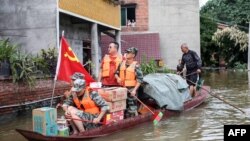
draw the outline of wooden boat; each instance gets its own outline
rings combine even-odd
[[[50,140],[57,141],[73,141],[71,140],[77,141],[81,141],[84,139],[88,139],[106,136],[113,133],[123,129],[130,128],[145,122],[151,121],[153,117],[153,113],[145,113],[147,114],[140,115],[135,117],[122,120],[118,122],[111,123],[107,125],[104,125],[100,127],[93,129],[87,131],[80,135],[76,136],[77,135],[67,137],[57,136],[45,136],[39,133],[38,133],[31,131],[20,129],[16,129],[17,132],[24,136],[27,140],[32,141],[52,141]],[[192,109],[198,106],[204,102],[207,99],[210,89],[208,86],[203,86],[203,89],[200,89],[197,96],[191,100],[184,103],[184,110],[182,111],[187,111]],[[163,118],[167,119],[168,118],[173,115],[178,114],[179,112],[167,110],[161,110],[164,114]]]

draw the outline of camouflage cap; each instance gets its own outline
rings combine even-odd
[[[125,50],[126,53],[131,53],[135,54],[136,57],[138,50],[138,49],[134,47],[131,47]]]
[[[85,77],[85,75],[79,72],[75,72],[71,77],[72,80],[80,79],[84,79]]]
[[[72,91],[75,92],[80,92],[84,87],[85,89],[86,83],[86,81],[82,79],[77,79],[73,82],[73,86]]]

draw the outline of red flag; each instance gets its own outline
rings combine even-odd
[[[62,37],[61,40],[61,46],[60,46],[58,59],[57,66],[57,70],[55,79],[61,80],[64,81],[69,82],[71,81],[71,77],[75,72],[79,72],[85,75],[85,79],[87,83],[88,86],[90,82],[94,82],[94,80],[91,76],[85,69],[78,59],[69,45],[64,37]]]

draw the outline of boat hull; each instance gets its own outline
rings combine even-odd
[[[128,128],[130,128],[145,122],[151,121],[153,117],[153,114],[149,113],[146,114],[137,116],[137,117],[130,118],[122,120],[118,122],[111,123],[107,125],[104,125],[100,127],[87,131],[80,135],[76,136],[63,137],[59,136],[45,136],[39,133],[38,133],[31,131],[20,129],[16,129],[17,132],[24,136],[27,140],[32,141],[70,141],[74,140],[75,141],[79,141],[85,139],[97,138],[98,137],[106,136],[115,132]],[[204,102],[208,96],[208,91],[209,93],[210,89],[211,88],[203,86],[203,89],[201,89],[196,97],[191,100],[184,103],[184,110],[182,111],[187,111],[192,109],[198,106]],[[167,110],[161,110],[164,114],[163,118],[166,119],[172,116],[173,115],[180,113],[180,112],[173,111]]]

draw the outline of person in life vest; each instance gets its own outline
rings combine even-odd
[[[109,54],[106,54],[103,59],[102,62],[100,69],[100,72],[98,78],[98,82],[102,82],[102,84],[104,87],[108,87],[117,86],[119,85],[115,77],[115,71],[117,70],[118,66],[122,61],[123,59],[122,55],[118,53],[119,45],[117,42],[112,42],[109,44],[108,51]]]
[[[119,84],[127,88],[129,88],[128,89],[127,108],[125,113],[126,117],[137,116],[138,114],[137,109],[138,111],[137,101],[135,97],[138,89],[140,86],[143,80],[143,74],[138,63],[135,60],[138,50],[137,48],[131,47],[126,50],[126,57],[124,61],[120,63],[116,72],[115,76]]]
[[[65,112],[66,119],[67,118],[72,118],[71,124],[74,131],[73,133],[75,134],[83,132],[87,129],[93,128],[99,126],[99,124],[98,124],[106,112],[109,108],[109,107],[104,99],[96,92],[91,90],[90,88],[86,87],[86,83],[85,80],[81,79],[77,79],[73,82],[73,86],[71,90],[71,94],[64,102],[62,107]],[[79,120],[74,120],[74,119],[78,119]]]
[[[79,72],[75,72],[71,77],[71,79],[70,86],[71,86],[70,90],[66,90],[64,93],[64,96],[62,98],[60,103],[57,104],[56,108],[63,106],[62,105],[62,103],[61,102],[66,99],[67,98],[68,98],[71,93],[71,90],[73,86],[73,82],[77,79],[84,79],[85,77],[85,75]]]
[[[76,79],[85,79],[85,75],[79,72],[75,72],[71,77],[71,79],[70,86],[73,87],[73,84]],[[68,97],[70,95],[71,91],[71,89],[69,90],[67,90],[64,94],[65,97]]]
[[[195,97],[196,91],[195,87],[195,83],[198,81],[199,75],[201,72],[201,70],[202,62],[200,58],[195,51],[189,50],[188,45],[185,43],[184,42],[181,46],[181,50],[183,53],[181,61],[181,63],[179,71],[176,73],[179,74],[183,69],[185,64],[186,68],[186,79],[189,86],[190,93],[192,97]]]

